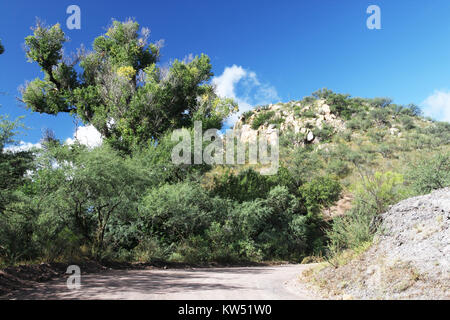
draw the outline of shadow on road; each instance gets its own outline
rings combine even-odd
[[[105,297],[123,298],[128,299],[131,295],[137,297],[148,297],[154,295],[165,295],[194,292],[199,291],[204,292],[210,290],[255,290],[249,282],[240,282],[241,277],[255,277],[273,272],[274,268],[266,267],[248,267],[246,268],[226,268],[179,270],[144,270],[108,271],[96,274],[82,275],[82,287],[78,290],[69,290],[66,285],[66,278],[56,280],[40,285],[36,288],[24,289],[8,298],[19,299],[44,300],[67,299],[101,299]]]

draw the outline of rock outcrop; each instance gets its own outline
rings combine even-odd
[[[324,100],[318,100],[304,107],[300,102],[285,104],[273,104],[263,108],[259,107],[254,110],[252,115],[242,115],[238,122],[234,125],[234,131],[240,131],[241,142],[255,141],[254,139],[263,133],[273,135],[276,129],[281,134],[288,131],[304,136],[305,143],[319,143],[321,140],[314,136],[313,129],[323,129],[325,124],[335,129],[336,132],[342,131],[346,129],[345,122],[332,113],[330,106],[326,104]],[[268,112],[273,113],[273,116],[255,130],[252,125],[256,118],[262,113]]]

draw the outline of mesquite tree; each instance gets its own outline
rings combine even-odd
[[[63,56],[63,46],[67,39],[59,24],[47,27],[38,22],[33,35],[28,36],[25,40],[27,56],[30,62],[37,62],[45,75],[43,79],[36,79],[25,86],[22,93],[22,100],[28,108],[41,113],[56,114],[64,112],[76,115],[86,123],[91,124],[117,149],[129,152],[133,147],[146,145],[150,140],[157,139],[167,131],[182,127],[190,127],[195,120],[203,121],[205,128],[220,128],[224,119],[232,112],[237,110],[236,104],[230,99],[219,99],[209,81],[212,76],[210,60],[205,54],[182,61],[176,60],[166,69],[159,65],[161,42],[152,43],[148,42],[149,30],[144,28],[139,32],[140,27],[137,22],[130,20],[125,22],[115,21],[105,34],[98,37],[94,40],[92,51],[88,52],[82,47],[71,59]]]

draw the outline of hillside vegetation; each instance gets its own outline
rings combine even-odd
[[[29,83],[22,93],[23,103],[33,111],[50,114],[69,113],[96,127],[104,135],[103,146],[92,149],[78,143],[69,145],[58,140],[49,130],[42,139],[42,148],[29,151],[13,152],[5,147],[13,142],[20,123],[0,118],[0,264],[7,265],[25,262],[99,260],[152,262],[161,260],[193,263],[286,260],[297,262],[325,259],[331,261],[346,249],[357,249],[371,241],[378,227],[378,216],[391,205],[405,198],[450,185],[450,124],[423,118],[417,105],[400,106],[385,98],[367,99],[355,98],[323,89],[300,101],[261,107],[244,115],[235,126],[254,134],[271,127],[280,129],[280,167],[276,175],[264,176],[259,173],[260,166],[178,165],[171,163],[171,151],[176,144],[170,138],[174,129],[185,128],[192,133],[194,121],[201,121],[204,129],[220,127],[237,106],[233,101],[217,97],[210,82],[212,75],[209,59],[205,54],[190,61],[175,61],[167,71],[158,66],[159,47],[138,36],[139,25],[133,21],[122,23],[116,21],[106,34],[95,39],[92,53],[83,52],[72,62],[64,58],[62,49],[66,38],[58,25],[51,27],[39,25],[26,40],[28,57],[40,66],[44,77]],[[344,213],[335,203],[350,195],[353,200],[350,211]]]

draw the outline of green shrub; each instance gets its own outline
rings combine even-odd
[[[251,127],[252,127],[253,130],[256,130],[261,126],[265,124],[269,124],[269,122],[275,115],[275,111],[262,111],[257,114],[254,119]]]
[[[298,115],[301,117],[308,118],[316,118],[317,115],[316,114],[313,110],[309,109],[309,110],[304,111]]]
[[[143,227],[143,234],[147,236],[156,236],[161,239],[168,245],[175,243],[179,243],[193,236],[203,235],[208,228],[218,215],[218,210],[223,209],[218,200],[210,197],[207,192],[197,184],[189,182],[185,182],[172,185],[167,185],[151,190],[148,195],[144,197],[140,208],[141,214],[141,223]]]
[[[173,246],[168,246],[161,242],[158,238],[149,236],[140,240],[137,246],[132,249],[132,254],[133,260],[140,262],[146,263],[156,261],[162,261],[167,259],[173,251]]]
[[[395,147],[396,146],[385,143],[378,145],[378,152],[385,158],[392,158],[394,155]]]
[[[254,113],[254,111],[252,110],[245,112],[242,114],[243,123],[246,124],[247,122],[251,117]]]
[[[369,175],[362,177],[362,181],[356,186],[353,208],[345,215],[334,219],[331,229],[326,232],[329,240],[328,247],[332,256],[345,249],[354,249],[373,239],[379,225],[379,220],[376,218],[382,213],[391,205],[409,196],[410,194],[403,184],[403,176],[399,174],[391,172],[387,172],[383,174],[378,172],[373,175]]]
[[[333,158],[328,164],[326,170],[328,174],[334,175],[340,178],[344,178],[350,174],[351,170],[347,162],[343,161],[344,160]]]
[[[345,216],[337,217],[333,220],[332,227],[327,232],[327,236],[329,240],[328,247],[331,256],[339,254],[342,250],[349,249],[353,249],[357,248],[365,242],[372,241],[374,233],[374,229],[372,227],[374,220],[377,214],[374,208],[360,200],[356,199],[353,207]]]
[[[352,140],[353,133],[351,129],[347,129],[339,133],[339,137],[345,141],[347,142],[351,142]]]
[[[352,130],[358,130],[362,128],[362,119],[358,118],[353,118],[346,122],[347,129],[348,128]]]
[[[400,120],[402,124],[402,125],[406,130],[410,130],[415,128],[416,127],[414,121],[412,117],[405,115],[403,116],[401,116]]]
[[[377,109],[373,109],[369,112],[369,116],[371,120],[375,122],[378,126],[385,126],[389,125],[389,118],[390,114],[389,109],[383,109],[379,108]]]
[[[427,126],[423,129],[420,129],[420,132],[428,136],[432,137],[432,141],[434,142],[435,146],[448,145],[450,144],[450,123],[446,122],[436,122],[429,126]]]
[[[314,179],[300,187],[300,192],[305,200],[305,204],[308,212],[314,214],[319,212],[321,208],[325,208],[330,206],[339,199],[342,191],[342,187],[336,178],[328,176],[322,176]]]
[[[367,134],[370,139],[373,143],[378,144],[382,143],[385,139],[387,134],[386,129],[381,129],[371,128],[373,129],[369,129]]]
[[[374,108],[385,108],[391,105],[392,103],[392,99],[388,98],[372,98],[374,99],[369,99],[369,105]]]
[[[415,117],[423,115],[422,114],[421,108],[414,104],[410,104],[408,105],[403,107],[402,112],[404,114]]]
[[[450,186],[450,153],[445,154],[438,154],[430,158],[424,159],[413,165],[408,172],[408,179],[416,192],[420,194],[427,194],[434,190]]]
[[[214,186],[211,194],[225,198],[235,200],[239,202],[250,201],[260,198],[265,198],[270,189],[274,184],[270,182],[269,178],[258,173],[252,169],[248,169],[240,172],[236,175],[230,170],[225,171],[222,175],[214,177]]]
[[[313,218],[306,218],[301,221],[301,227],[298,219],[302,216],[298,199],[291,195],[286,187],[277,186],[270,191],[266,199],[260,199],[250,202],[245,202],[236,208],[235,213],[234,220],[236,224],[236,232],[244,237],[243,243],[253,245],[250,246],[251,252],[260,252],[263,259],[293,259],[297,260],[311,252],[312,248],[313,237],[320,233],[320,226],[316,224],[312,223]]]
[[[316,128],[313,130],[314,136],[320,140],[322,142],[329,142],[333,136],[335,132],[335,131],[334,127],[326,123],[324,123],[322,129]]]

